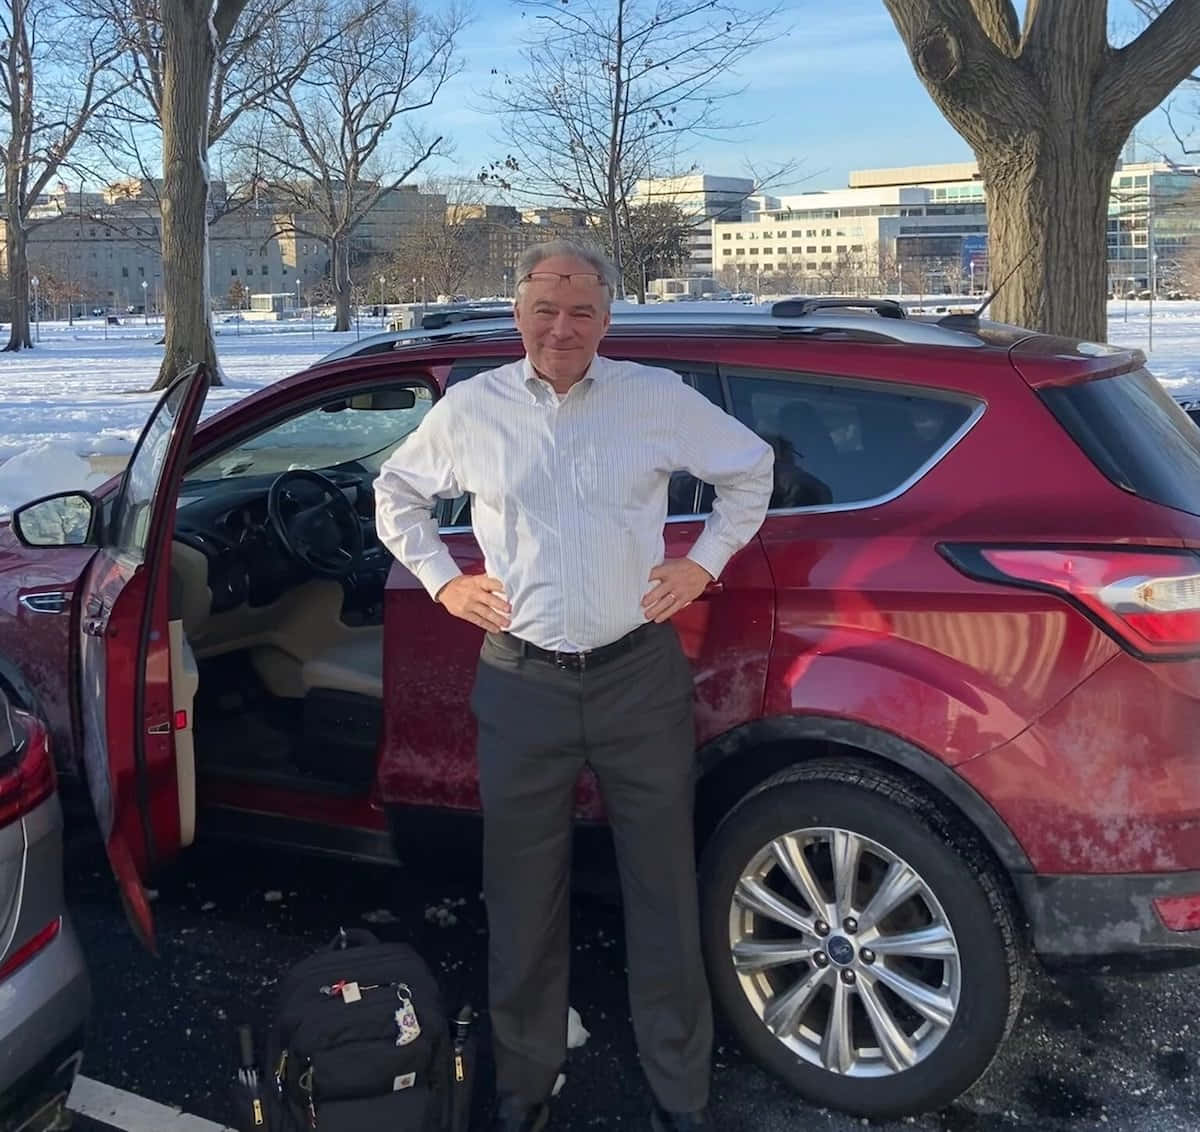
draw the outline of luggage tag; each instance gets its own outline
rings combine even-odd
[[[421,1028],[411,998],[411,990],[407,985],[401,984],[397,989],[397,995],[399,1002],[399,1006],[394,1015],[398,1032],[395,1044],[399,1047],[409,1044],[417,1039],[421,1033]]]

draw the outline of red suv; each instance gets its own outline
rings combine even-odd
[[[888,301],[791,300],[767,310],[668,310],[616,316],[604,353],[666,367],[769,439],[776,452],[775,493],[766,523],[706,596],[674,619],[695,670],[704,930],[713,992],[746,1049],[814,1102],[864,1115],[896,1115],[944,1105],[985,1071],[1019,1009],[1026,955],[1200,957],[1200,432],[1130,351],[1055,339],[962,316],[916,321]],[[389,855],[389,820],[410,821],[412,807],[461,812],[478,808],[469,696],[480,631],[449,617],[385,551],[374,534],[372,483],[381,465],[448,385],[520,356],[511,321],[452,311],[419,330],[364,340],[196,425],[209,376],[197,368],[165,393],[122,476],[92,497],[78,492],[26,505],[0,533],[0,674],[8,694],[49,721],[55,744],[85,775],[132,918],[148,939],[153,925],[141,882],[203,832],[233,833],[356,855]],[[666,554],[685,554],[710,507],[710,487],[680,474],[671,484]],[[443,537],[467,572],[482,568],[465,496],[438,504]],[[579,819],[604,818],[592,779],[578,787]]]

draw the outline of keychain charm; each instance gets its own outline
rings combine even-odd
[[[396,1040],[396,1046],[405,1046],[417,1039],[421,1033],[421,1028],[411,1000],[411,991],[407,986],[401,985],[397,991],[399,1006],[394,1015],[398,1033]]]

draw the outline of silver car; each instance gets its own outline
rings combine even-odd
[[[46,726],[34,715],[21,711],[0,685],[0,1132],[37,1132],[65,1126],[62,1109],[81,1062],[84,1033],[90,1007],[90,988],[81,952],[64,904],[62,818]]]

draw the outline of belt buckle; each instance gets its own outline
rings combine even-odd
[[[554,658],[556,666],[562,670],[571,671],[583,671],[586,666],[586,652],[567,652],[555,651]]]

